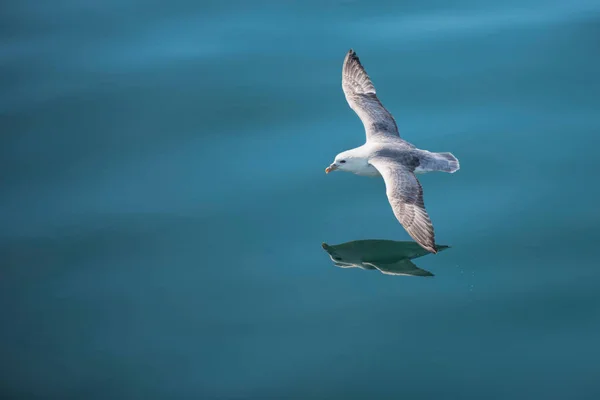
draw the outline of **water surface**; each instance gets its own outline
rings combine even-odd
[[[0,95],[0,349],[1,393],[8,398],[125,398],[282,399],[331,398],[592,399],[600,397],[598,378],[600,281],[596,251],[600,219],[597,168],[600,122],[600,7],[596,1],[415,2],[293,1],[106,1],[98,3],[63,0],[45,3],[23,0],[2,7],[0,53],[2,91]],[[363,143],[363,126],[344,100],[340,84],[342,59],[350,47],[357,51],[377,87],[380,98],[395,116],[403,137],[424,149],[454,152],[463,167],[457,174],[429,174],[420,178],[439,243],[452,246],[446,251],[417,259],[419,267],[436,274],[431,278],[392,276],[362,270],[336,268],[321,245],[368,239],[410,240],[391,213],[382,180],[322,172],[338,152]]]

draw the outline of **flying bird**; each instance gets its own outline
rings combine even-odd
[[[339,153],[325,172],[328,173],[335,170],[351,172],[358,175],[383,177],[386,188],[386,194],[395,216],[411,237],[422,247],[432,253],[437,253],[433,226],[424,204],[422,187],[415,174],[437,171],[453,173],[459,170],[460,166],[458,159],[452,154],[447,152],[438,153],[419,149],[400,137],[395,119],[379,100],[374,86],[355,52],[351,48],[344,59],[342,70],[342,88],[349,106],[356,113],[363,123],[366,134],[366,143],[359,147]]]

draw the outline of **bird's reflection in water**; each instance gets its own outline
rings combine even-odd
[[[327,252],[336,266],[343,268],[357,268],[374,270],[378,270],[384,274],[410,276],[433,276],[433,274],[425,270],[419,268],[410,260],[426,255],[430,253],[415,242],[404,241],[406,242],[386,240],[357,240],[335,245],[322,244],[323,249]],[[438,252],[449,248],[449,246],[437,245]]]

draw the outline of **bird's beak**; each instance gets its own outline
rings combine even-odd
[[[337,169],[339,167],[334,163],[333,162],[330,166],[325,169],[325,172],[328,173]]]

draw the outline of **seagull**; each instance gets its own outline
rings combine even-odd
[[[395,216],[411,237],[422,247],[433,254],[437,253],[433,226],[424,204],[422,187],[415,174],[437,171],[453,173],[460,169],[459,161],[453,154],[446,152],[438,153],[420,149],[400,137],[395,119],[379,100],[374,86],[354,50],[350,49],[344,60],[342,70],[342,88],[349,106],[358,115],[364,126],[366,134],[366,143],[359,147],[339,153],[332,164],[325,169],[326,173],[337,170],[350,172],[363,176],[382,176],[386,187],[386,194]]]

